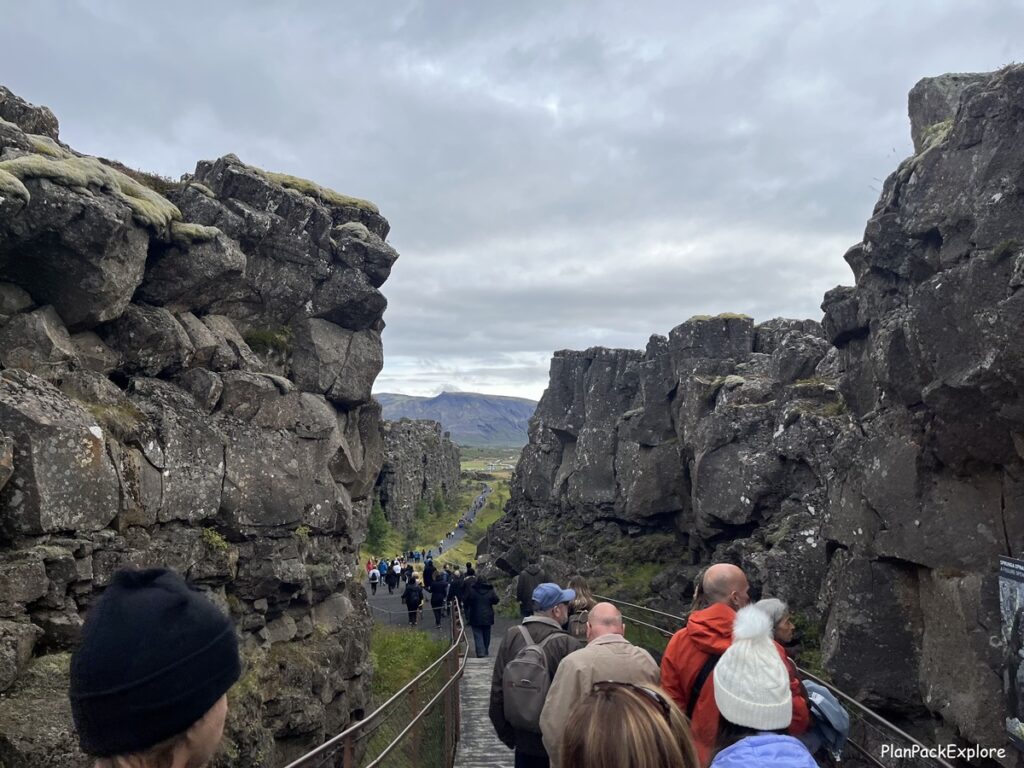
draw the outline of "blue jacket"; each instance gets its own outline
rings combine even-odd
[[[766,733],[746,737],[718,753],[712,761],[711,768],[818,768],[817,764],[805,746],[796,738],[784,734]]]

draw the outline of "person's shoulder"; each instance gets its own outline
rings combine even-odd
[[[771,768],[775,766],[785,766],[789,768],[816,768],[816,763],[804,744],[794,737],[784,734],[766,733],[746,737],[718,753],[711,764],[713,768],[730,768],[755,764]]]

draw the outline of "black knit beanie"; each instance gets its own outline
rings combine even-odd
[[[211,708],[240,676],[240,663],[234,625],[205,596],[189,587],[179,575],[165,568],[138,571],[120,570],[85,619],[80,645],[71,661],[70,700],[81,747],[89,755],[104,757],[140,752],[185,731]]]

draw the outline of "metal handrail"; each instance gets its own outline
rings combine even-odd
[[[929,749],[926,745],[894,724],[828,682],[797,665],[797,670],[803,675],[826,688],[839,698],[857,708],[860,713],[875,721],[888,730],[924,750]],[[929,758],[944,768],[954,768],[950,763],[939,757]]]
[[[828,682],[800,667],[796,667],[799,673],[823,686],[839,698],[853,706],[860,714],[874,721],[887,730],[923,750],[929,750],[927,746],[917,739],[855,699]],[[687,618],[609,597],[595,594],[595,598],[616,604],[649,612],[671,619],[679,623],[680,627],[685,626]],[[847,742],[865,757],[875,764],[884,768],[886,767],[852,739]],[[666,629],[623,615],[624,620],[629,619],[634,623],[649,627],[669,636],[675,633]],[[955,768],[947,761],[937,756],[927,758],[943,768]]]
[[[391,752],[403,739],[420,719],[430,711],[444,693],[462,678],[469,653],[469,646],[462,617],[461,607],[456,600],[453,604],[456,621],[453,627],[453,640],[451,646],[444,653],[366,717],[354,723],[313,750],[285,766],[285,768],[301,768],[310,761],[322,756],[347,741],[352,742],[371,726],[388,715],[393,705],[405,698],[411,689],[430,676],[463,645],[463,650],[460,663],[455,671],[439,692],[431,698],[403,730],[387,745],[379,756],[365,768],[377,766],[382,758]],[[457,626],[459,632],[454,631]]]
[[[685,624],[686,620],[686,616],[680,616],[664,612],[644,606],[597,594],[594,594],[594,597],[603,601],[615,603],[619,605],[624,605],[632,608],[636,608],[663,616]]]

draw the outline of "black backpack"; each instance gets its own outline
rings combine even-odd
[[[410,610],[418,608],[421,604],[423,599],[422,588],[418,585],[409,585],[406,589],[406,604]]]

